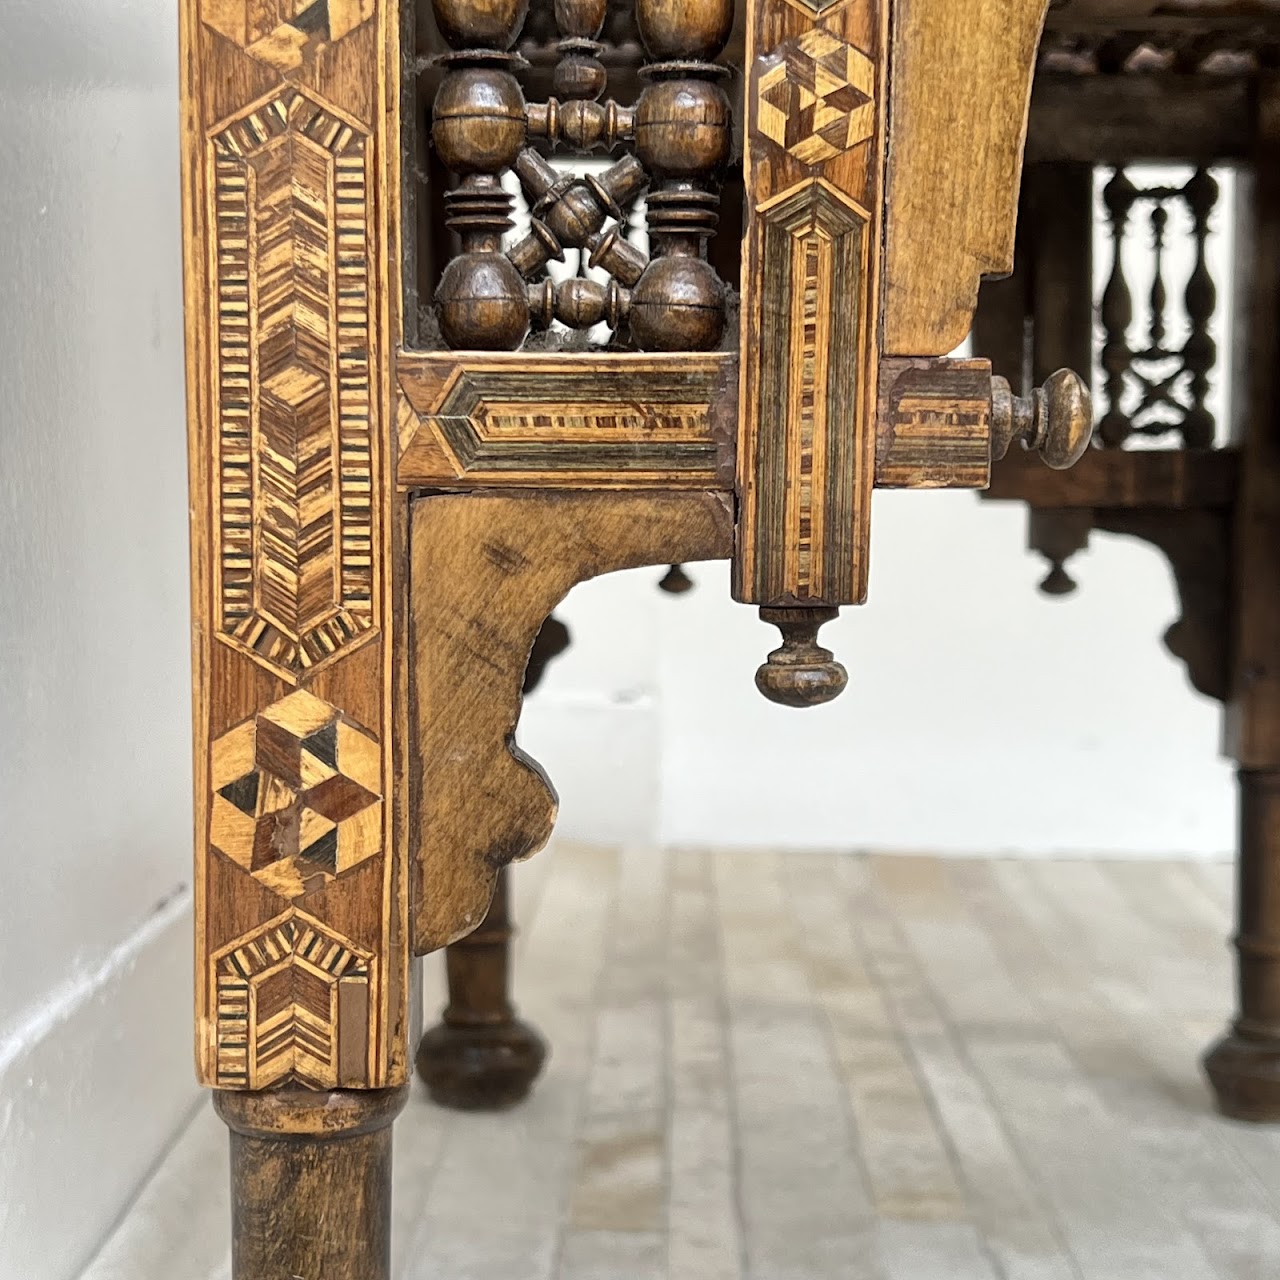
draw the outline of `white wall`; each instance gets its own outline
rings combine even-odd
[[[1022,511],[964,494],[879,494],[874,507],[871,603],[824,629],[823,638],[850,670],[850,689],[830,706],[801,712],[771,706],[753,688],[754,669],[778,640],[750,609],[730,603],[725,565],[698,567],[696,592],[673,599],[656,591],[657,570],[618,575],[578,587],[560,612],[574,634],[574,648],[554,666],[523,714],[521,741],[546,765],[562,796],[561,832],[584,837],[653,838],[682,843],[993,853],[1216,856],[1231,849],[1234,805],[1230,767],[1218,758],[1218,706],[1194,692],[1159,640],[1178,610],[1169,569],[1157,552],[1136,541],[1101,534],[1072,566],[1081,587],[1074,597],[1053,601],[1035,592],[1043,565],[1026,551]]]
[[[0,534],[0,1015],[0,1280],[61,1280],[76,1274],[196,1097],[190,1055],[189,865],[190,823],[185,460],[180,310],[175,11],[172,0],[87,6],[64,0],[7,0],[0,8]]]

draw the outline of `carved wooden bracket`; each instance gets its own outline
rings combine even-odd
[[[1132,536],[1150,543],[1165,554],[1173,570],[1182,610],[1181,615],[1165,632],[1163,640],[1170,653],[1184,663],[1192,686],[1205,695],[1224,702],[1229,694],[1230,644],[1230,572],[1231,522],[1227,512],[1219,510],[1101,510],[1094,513],[1093,526],[1099,530]]]
[[[1052,595],[1069,594],[1076,586],[1063,567],[1068,559],[1086,546],[1092,529],[1129,535],[1149,542],[1164,553],[1172,566],[1183,613],[1164,635],[1166,646],[1186,665],[1192,686],[1206,695],[1223,701],[1229,696],[1231,637],[1230,611],[1232,518],[1239,484],[1239,458],[1233,450],[1091,450],[1069,475],[1037,467],[1020,457],[995,466],[987,499],[1024,501],[1030,510],[1030,546],[1047,557],[1052,568],[1040,588]]]
[[[555,793],[540,767],[514,744],[526,667],[542,622],[575,584],[602,574],[646,565],[728,558],[732,550],[732,509],[726,495],[711,493],[642,494],[570,491],[513,491],[427,496],[413,503],[411,534],[413,655],[416,703],[410,721],[422,728],[411,750],[413,825],[419,843],[414,855],[414,951],[422,954],[446,945],[473,929],[485,915],[499,868],[538,851],[549,837],[558,807]]]

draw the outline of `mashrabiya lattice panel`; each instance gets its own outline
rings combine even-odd
[[[212,134],[216,292],[219,509],[214,531],[219,541],[218,621],[221,638],[292,682],[373,634],[377,607],[372,569],[375,517],[371,502],[374,419],[368,354],[370,237],[369,136],[361,127],[300,89],[288,86]]]

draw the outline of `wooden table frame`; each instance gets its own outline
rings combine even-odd
[[[407,344],[402,91],[412,13],[391,0],[181,0],[185,242],[194,616],[197,1066],[232,1131],[236,1280],[322,1275],[328,1280],[377,1280],[388,1272],[390,1125],[408,1089],[413,958],[463,937],[484,919],[500,868],[544,844],[555,817],[554,791],[512,741],[530,649],[549,611],[580,580],[627,566],[732,558],[738,598],[771,608],[790,637],[761,687],[800,701],[837,692],[831,657],[813,641],[823,615],[865,597],[871,487],[982,487],[996,455],[1018,434],[1044,442],[1052,414],[1043,402],[1002,400],[985,362],[944,360],[968,330],[981,276],[1012,267],[1015,207],[1033,62],[1048,0],[896,1],[749,0],[744,4],[746,224],[739,347],[708,355],[604,354],[571,357],[418,351]],[[839,136],[788,114],[786,84],[820,64],[843,85]],[[566,384],[596,384],[615,408],[563,411]],[[639,395],[645,406],[635,422],[617,414]],[[812,304],[810,327],[784,321]],[[1065,410],[1079,433],[1081,404]]]

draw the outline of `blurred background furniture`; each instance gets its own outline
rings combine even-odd
[[[1050,566],[1042,590],[1071,593],[1070,559],[1095,529],[1145,539],[1168,556],[1183,612],[1164,637],[1195,689],[1224,703],[1224,751],[1237,762],[1240,796],[1239,843],[1238,1014],[1227,1034],[1204,1060],[1220,1108],[1233,1118],[1280,1120],[1280,7],[1273,3],[1097,4],[1067,1],[1051,11],[1033,96],[1016,273],[984,287],[975,326],[974,345],[1018,386],[1058,360],[1098,366],[1096,445],[1072,473],[1048,478],[1014,456],[997,467],[990,496],[1028,504],[1030,542]],[[1215,281],[1205,256],[1210,228],[1231,231],[1234,261],[1228,282]],[[1167,271],[1175,236],[1193,243],[1190,274],[1173,281]],[[1210,334],[1222,282],[1232,303],[1223,351]],[[1228,419],[1219,422],[1206,404],[1211,381],[1228,384]],[[1220,181],[1233,182],[1234,219],[1223,228]],[[1095,228],[1101,221],[1111,244],[1104,263],[1094,262]],[[1151,164],[1178,166],[1174,182],[1143,177]],[[1130,251],[1136,239],[1142,245],[1137,282]]]

